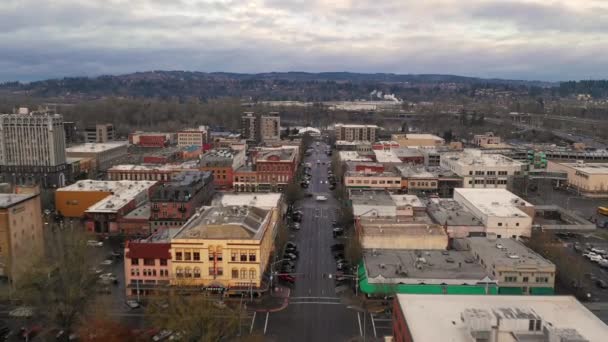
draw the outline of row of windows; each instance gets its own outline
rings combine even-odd
[[[401,184],[401,180],[372,180],[370,181],[369,179],[361,180],[360,179],[354,180],[350,178],[347,178],[346,182],[348,183],[346,184]]]
[[[143,269],[141,270],[141,274],[145,277],[156,277],[157,273],[156,269]],[[159,271],[159,276],[162,277],[168,277],[170,272],[166,269],[162,269],[160,270]],[[132,268],[131,271],[131,276],[140,276],[140,269],[136,268]]]
[[[494,184],[505,185],[507,184],[507,180],[503,180],[487,179],[488,180],[480,179],[475,179],[474,182],[471,180],[468,181],[468,184],[485,184],[492,185]]]
[[[433,181],[429,182],[425,181],[421,181],[415,182],[416,181],[413,181],[409,182],[409,185],[414,186],[422,186],[429,187],[427,186],[436,187],[436,182]]]
[[[534,278],[536,283],[548,283],[549,281],[549,277],[544,276],[542,277],[536,277]],[[514,276],[505,276],[504,279],[505,282],[518,282],[519,278],[520,277]],[[526,283],[530,281],[528,276],[525,276],[521,278],[521,282]]]
[[[242,250],[240,251],[231,251],[231,262],[257,262],[257,255],[255,250]],[[201,261],[201,255],[200,250],[180,249],[176,249],[175,254],[175,261]],[[222,249],[218,247],[214,249],[213,247],[209,247],[208,258],[209,261],[223,261],[223,256]]]
[[[275,165],[277,164],[272,165],[258,164],[257,169],[259,171],[283,171],[287,172],[291,171],[291,169],[290,165]]]
[[[159,265],[162,266],[166,266],[167,264],[167,259],[152,259],[144,258],[146,259],[141,259],[142,260],[142,264],[146,266],[155,266],[156,264],[156,260],[159,260]],[[135,266],[140,265],[140,260],[139,258],[131,258],[131,265]]]
[[[497,174],[501,176],[505,176],[508,175],[508,171],[479,171],[481,170],[474,171],[470,170],[472,171],[469,171],[469,175],[477,175],[477,176],[481,175],[485,175],[492,176]]]

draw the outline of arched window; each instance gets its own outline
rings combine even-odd
[[[251,279],[255,279],[256,275],[256,270],[254,269],[250,269],[249,272],[249,278]]]
[[[187,278],[191,278],[192,276],[192,269],[190,267],[186,267],[185,270],[185,277]]]
[[[240,278],[243,279],[247,279],[247,270],[243,268],[242,270],[241,268],[240,274]]]
[[[196,267],[193,269],[194,277],[195,278],[199,278],[201,277],[201,273],[200,268]]]
[[[183,276],[183,269],[181,267],[177,267],[176,270],[176,277],[178,278],[182,278]]]

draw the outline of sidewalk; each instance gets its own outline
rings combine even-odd
[[[277,290],[268,295],[262,297],[260,301],[252,303],[248,303],[247,307],[257,312],[276,312],[280,311],[284,309],[288,306],[290,293],[290,289],[286,287],[276,287]]]

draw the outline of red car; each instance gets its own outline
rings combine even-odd
[[[282,274],[278,275],[279,280],[287,282],[292,284],[295,283],[295,277],[287,274]]]

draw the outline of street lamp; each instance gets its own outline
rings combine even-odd
[[[285,261],[289,260],[291,259],[284,258],[279,260],[278,260],[270,264],[270,288],[272,293],[273,287],[274,267],[275,264]]]

